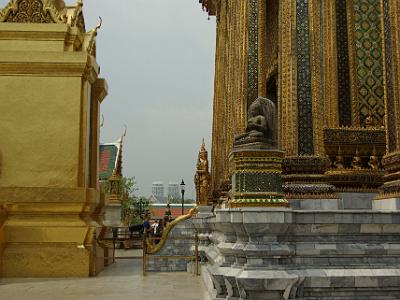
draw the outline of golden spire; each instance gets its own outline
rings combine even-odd
[[[206,148],[205,147],[205,141],[203,137],[202,142],[201,148],[200,152],[207,152]]]
[[[127,127],[128,126],[124,125],[125,129],[123,134],[122,135],[119,140],[119,148],[117,160],[117,164],[115,170],[115,174],[122,177],[122,152],[124,139],[126,135],[127,131]]]
[[[91,30],[90,35],[89,42],[87,48],[87,52],[91,55],[95,44],[95,39],[97,35],[99,29],[101,28],[102,24],[102,19],[99,15],[99,22],[93,30]]]

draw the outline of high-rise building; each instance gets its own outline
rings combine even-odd
[[[152,183],[152,194],[157,197],[158,196],[164,197],[164,183],[160,181],[157,181]]]
[[[173,182],[169,182],[168,185],[168,198],[172,198],[179,199],[180,195],[179,188],[179,183]]]

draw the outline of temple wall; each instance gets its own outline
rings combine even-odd
[[[215,64],[216,66],[214,89],[213,143],[212,144],[212,172],[213,176],[212,185],[213,192],[219,190],[221,183],[229,177],[229,170],[228,161],[224,158],[228,156],[232,149],[234,136],[244,130],[246,108],[246,84],[247,80],[245,77],[247,73],[246,48],[247,43],[245,30],[247,17],[246,13],[247,7],[245,2],[219,2],[219,14],[217,21],[216,60]],[[218,141],[224,141],[222,144]]]
[[[6,112],[1,122],[0,141],[3,160],[0,186],[4,187],[13,186],[38,187],[44,186],[63,187],[76,187],[78,182],[79,160],[80,115],[81,77],[55,77],[37,76],[33,77],[21,76],[0,76],[0,88],[7,101],[0,101],[0,110]]]
[[[352,161],[360,161],[367,177],[371,167],[369,162],[376,157],[380,160],[385,153],[380,134],[384,129],[385,109],[389,114],[388,124],[392,133],[389,137],[392,145],[396,134],[393,123],[399,121],[392,113],[398,106],[389,100],[396,96],[394,81],[384,80],[384,63],[386,59],[386,75],[390,77],[397,76],[397,67],[392,63],[389,68],[390,58],[384,56],[384,42],[390,56],[395,56],[398,38],[391,25],[384,26],[384,3],[388,9],[395,5],[375,0],[328,1],[306,0],[289,1],[261,0],[251,0],[240,2],[213,1],[217,4],[217,41],[212,162],[212,188],[214,192],[220,190],[221,183],[229,180],[230,169],[228,158],[231,152],[235,135],[244,132],[246,125],[246,112],[248,105],[258,97],[272,96],[276,97],[278,113],[278,144],[285,152],[286,160],[284,170],[292,180],[306,182],[308,178],[299,178],[299,170],[295,166],[300,157],[309,156],[308,165],[314,165],[314,174],[319,174],[318,182],[330,182],[323,173],[335,168],[335,162],[343,155],[346,168],[353,168]],[[353,174],[343,174],[346,187],[340,186],[341,191],[348,192],[360,189],[364,192],[377,192],[376,185],[372,186]],[[361,137],[351,140],[352,130],[371,131],[371,135],[375,137],[370,145],[366,145]],[[333,141],[330,129],[337,130],[341,137]],[[393,41],[383,40],[384,31],[391,36]],[[382,174],[377,174],[374,180],[382,183]],[[386,13],[386,19],[395,18],[394,13]],[[272,95],[269,89],[268,84],[272,84]],[[387,104],[392,108],[385,108],[385,99]]]
[[[35,0],[34,8],[39,11],[26,11],[20,14],[26,18],[25,23],[8,23],[9,10],[0,11],[0,88],[2,92],[0,110],[5,113],[0,123],[0,274],[5,277],[74,277],[94,275],[96,271],[94,236],[101,220],[99,213],[104,205],[99,198],[98,188],[99,106],[107,93],[107,82],[99,77],[99,68],[94,57],[95,31],[88,33],[76,24],[66,24],[67,18],[55,17],[65,12],[50,7],[51,14],[41,11],[42,1]],[[82,6],[69,8],[78,11]],[[25,5],[17,8],[23,10]],[[37,24],[31,20],[44,23]]]

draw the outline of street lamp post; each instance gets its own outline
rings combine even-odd
[[[183,178],[182,181],[180,185],[181,189],[182,201],[182,208],[181,215],[185,214],[184,213],[184,201],[185,185]]]
[[[144,204],[142,199],[140,197],[139,200],[139,217],[142,218],[143,208]]]

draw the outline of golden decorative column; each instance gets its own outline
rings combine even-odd
[[[245,124],[245,118],[247,106],[247,80],[248,68],[247,55],[248,51],[247,47],[248,43],[247,39],[248,33],[246,30],[248,17],[247,18],[248,4],[244,1],[239,3],[227,1],[201,1],[205,9],[212,15],[216,14],[217,22],[217,33],[216,48],[214,94],[213,119],[213,135],[211,155],[212,163],[211,174],[212,172],[211,193],[214,200],[219,198],[221,194],[226,194],[229,187],[230,177],[229,166],[227,158],[233,147],[233,139],[236,134],[243,132]]]
[[[3,209],[0,213],[0,241],[4,246],[2,253],[2,274],[6,277],[46,277],[87,276],[94,273],[94,237],[97,225],[93,220],[93,214],[99,202],[98,183],[98,136],[99,126],[98,117],[99,105],[108,92],[105,80],[99,78],[99,69],[95,57],[95,39],[100,26],[86,33],[82,11],[82,4],[78,3],[75,7],[66,7],[63,1],[41,0],[12,0],[0,13],[0,87],[3,96],[0,102],[0,111],[7,112],[0,120],[0,150],[2,158],[0,184],[0,205]]]
[[[381,188],[380,195],[374,200],[374,208],[379,209],[383,209],[396,210],[400,209],[400,134],[400,101],[399,97],[400,69],[399,70],[400,56],[399,38],[400,30],[399,24],[400,18],[400,3],[395,0],[382,0],[382,4],[381,8],[383,12],[382,16],[384,41],[384,49],[385,99],[385,106],[386,110],[385,121],[387,148],[386,146],[387,153],[382,160],[383,165],[385,169],[384,184]]]
[[[317,198],[324,199],[337,197],[334,193],[334,187],[328,184],[324,175],[329,166],[329,161],[325,156],[323,140],[324,114],[324,99],[323,90],[321,90],[323,69],[323,52],[321,46],[321,2],[314,0],[307,1],[303,0],[295,1],[280,1],[280,8],[280,62],[281,110],[280,114],[281,126],[281,143],[286,155],[283,164],[283,178],[286,183],[285,188],[287,199],[304,199]]]
[[[213,117],[212,151],[211,155],[213,163],[212,166],[212,172],[214,180],[212,182],[213,197],[217,198],[220,185],[224,176],[223,172],[225,164],[224,161],[224,156],[226,144],[219,142],[225,139],[226,128],[224,126],[226,116],[225,113],[225,100],[224,95],[225,85],[224,72],[226,64],[225,57],[225,48],[226,38],[225,34],[226,20],[226,6],[222,3],[218,3],[218,13],[216,23],[217,28],[216,43],[215,71],[214,92]]]
[[[1,204],[0,207],[0,278],[3,277],[3,252],[5,247],[5,243],[6,239],[3,225],[6,220],[7,217],[6,212],[3,206]]]

